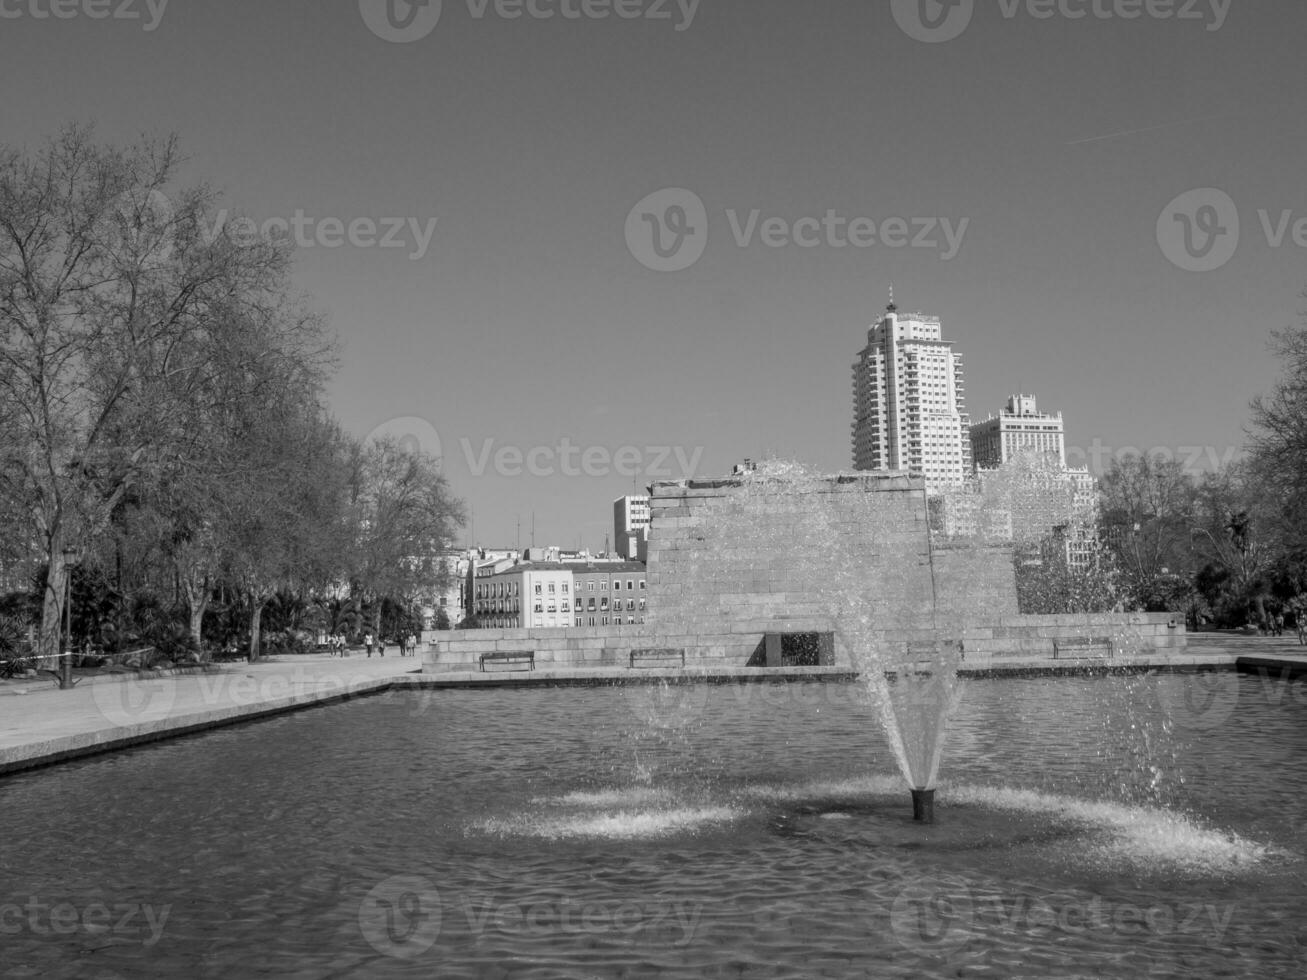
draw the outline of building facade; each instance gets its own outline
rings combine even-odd
[[[570,565],[573,581],[573,626],[580,627],[619,625],[636,625],[644,623],[647,606],[646,565],[638,561],[614,564],[579,563]]]
[[[636,562],[535,562],[504,559],[483,564],[475,569],[472,587],[472,602],[477,625],[481,628],[552,628],[643,624],[647,599],[646,565]]]
[[[650,519],[650,499],[648,495],[628,495],[613,501],[614,525],[614,549],[624,559],[630,561],[644,561],[647,553],[648,534]]]
[[[1021,453],[1036,453],[1042,455],[1055,455],[1060,466],[1064,468],[1066,464],[1065,439],[1063,420],[1060,411],[1054,415],[1039,413],[1035,395],[1016,394],[1010,396],[1006,405],[1000,413],[968,427],[972,465],[977,469],[994,469]]]
[[[854,466],[857,470],[902,471],[924,479],[927,490],[962,484],[972,471],[962,356],[952,350],[952,342],[943,339],[940,319],[918,313],[901,315],[891,301],[882,320],[868,330],[867,343],[853,366],[854,414],[852,432]]]

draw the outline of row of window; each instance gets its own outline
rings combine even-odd
[[[479,585],[476,588],[476,598],[489,598],[519,595],[519,582],[503,582]],[[568,582],[557,583],[553,582],[543,583],[537,582],[534,586],[534,594],[539,596],[544,594],[544,587],[547,583],[547,593],[551,595],[569,595],[570,586]],[[598,581],[598,591],[605,593],[608,589],[608,579]],[[627,591],[636,591],[636,579],[627,579],[626,584]],[[613,591],[620,591],[622,587],[622,580],[613,580],[612,585]],[[596,592],[596,581],[587,581],[586,585],[589,592]],[[646,580],[638,580],[638,589],[646,590]]]

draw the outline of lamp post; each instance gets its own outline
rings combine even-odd
[[[72,568],[76,565],[78,558],[78,551],[71,547],[66,547],[62,553],[64,561],[65,575],[65,628],[66,644],[60,666],[60,690],[72,689],[72,646],[71,623],[71,586]]]

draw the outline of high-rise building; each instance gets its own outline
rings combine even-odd
[[[1039,413],[1035,395],[1016,394],[1010,396],[1002,412],[969,426],[969,437],[973,466],[977,469],[993,469],[1012,459],[1019,453],[1035,453],[1041,455],[1056,455],[1060,467],[1066,466],[1064,427],[1061,412],[1054,415]]]
[[[614,548],[625,559],[633,561],[645,561],[647,545],[647,537],[650,520],[650,497],[646,495],[628,495],[613,501],[614,519]]]
[[[940,319],[916,313],[900,316],[892,300],[883,318],[869,329],[867,343],[853,367],[854,417],[852,427],[854,467],[859,470],[902,470],[924,478],[928,489],[961,484],[971,471],[962,356],[952,351],[952,342],[943,339]]]

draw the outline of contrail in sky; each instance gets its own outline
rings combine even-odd
[[[1134,129],[1124,130],[1107,134],[1074,140],[1067,143],[1068,146],[1086,144],[1126,136],[1146,133],[1221,117],[1228,114],[1223,113],[1175,121],[1168,123]]]

